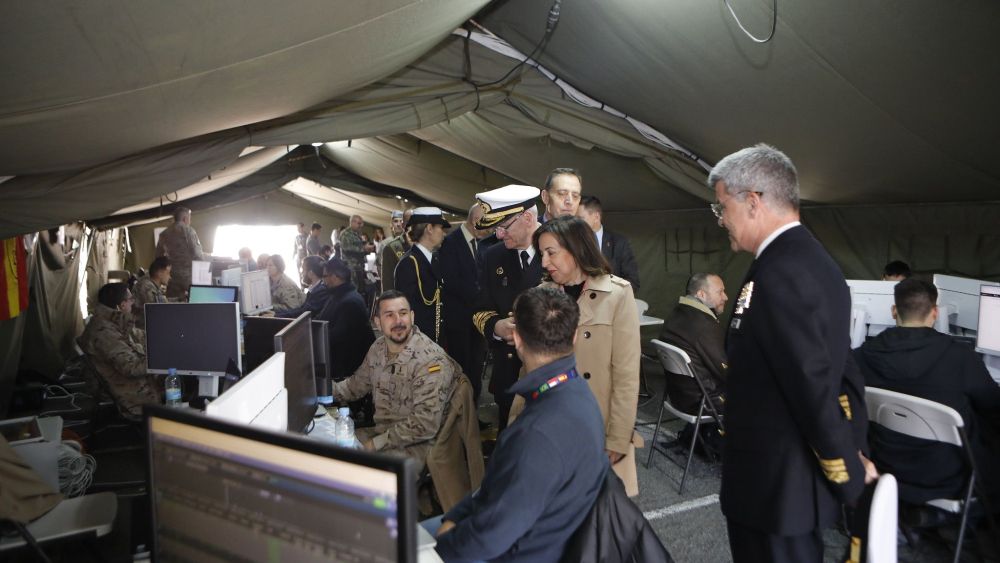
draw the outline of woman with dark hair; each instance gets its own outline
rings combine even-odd
[[[400,259],[395,269],[394,276],[395,288],[405,294],[409,302],[415,324],[419,330],[436,342],[440,342],[442,316],[441,287],[442,281],[439,269],[433,262],[433,252],[439,248],[450,225],[444,218],[441,210],[434,207],[415,208],[406,225],[407,231],[414,244]]]
[[[536,251],[540,253],[548,284],[558,286],[577,301],[580,311],[575,350],[578,372],[588,383],[597,400],[605,423],[606,451],[616,473],[622,478],[629,496],[638,495],[634,446],[642,442],[634,432],[639,385],[640,341],[638,311],[631,286],[627,280],[610,274],[610,267],[597,245],[594,233],[582,219],[570,215],[549,220],[535,231],[533,241]]]
[[[285,274],[285,262],[279,254],[269,256],[267,263],[267,270],[270,282],[273,309],[277,313],[302,306],[305,296],[298,284]]]

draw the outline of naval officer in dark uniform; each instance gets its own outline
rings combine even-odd
[[[513,398],[507,389],[516,382],[522,365],[513,347],[513,321],[511,316],[515,299],[523,290],[539,285],[542,275],[541,258],[532,246],[532,236],[539,225],[536,201],[541,191],[531,186],[509,185],[476,195],[483,209],[483,215],[476,224],[477,229],[495,228],[497,237],[501,242],[489,248],[483,256],[480,284],[480,295],[473,314],[473,324],[486,340],[492,352],[493,360],[491,387],[498,406],[500,431],[506,427]]]
[[[841,504],[854,504],[867,482],[877,478],[874,467],[863,455],[857,427],[865,422],[865,410],[857,394],[847,394],[854,365],[848,361],[850,297],[842,272],[812,234],[799,223],[799,191],[797,173],[790,159],[776,148],[761,144],[727,156],[712,171],[707,182],[715,191],[717,202],[711,206],[721,225],[727,229],[733,250],[753,253],[756,257],[741,287],[729,326],[727,349],[729,365],[721,507],[726,517],[734,562],[819,562],[823,560],[822,529],[833,526],[841,514]]]
[[[451,224],[443,218],[443,212],[437,207],[421,207],[414,209],[406,224],[406,232],[414,243],[411,247],[400,259],[395,268],[394,277],[395,288],[405,294],[409,301],[415,324],[436,343],[440,341],[442,334],[442,276],[435,252],[441,245]]]

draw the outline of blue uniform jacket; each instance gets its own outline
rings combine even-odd
[[[439,538],[436,549],[445,562],[484,560],[507,561],[558,561],[569,539],[590,511],[602,487],[609,465],[604,449],[604,424],[596,401],[583,377],[571,379],[547,390],[533,400],[531,394],[548,380],[575,367],[575,357],[570,355],[530,372],[512,387],[511,391],[524,396],[527,403],[524,411],[501,435],[489,463],[480,489],[465,498],[443,517],[457,526]]]

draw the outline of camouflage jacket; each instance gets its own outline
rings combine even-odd
[[[341,246],[342,258],[353,271],[362,270],[364,266],[365,260],[364,242],[362,240],[360,234],[348,228],[343,230],[338,237],[338,241]]]
[[[409,250],[411,246],[404,233],[385,242],[382,248],[380,256],[380,272],[383,291],[395,288],[394,284],[395,280],[394,275],[395,268],[402,256]]]
[[[145,303],[166,303],[167,299],[160,285],[153,281],[148,275],[139,279],[134,286],[133,291],[135,299],[133,307],[133,315],[136,326],[145,329],[144,308]]]
[[[133,327],[131,316],[117,310],[99,304],[82,335],[78,339],[78,343],[93,365],[111,393],[122,415],[133,420],[141,419],[141,404],[161,402],[159,388],[153,376],[147,374],[144,340],[144,332]]]
[[[301,307],[305,300],[305,296],[302,290],[297,283],[288,276],[283,273],[277,282],[271,281],[271,292],[273,309],[278,312]]]
[[[180,279],[190,279],[192,260],[204,260],[205,258],[199,238],[195,230],[185,223],[176,222],[161,232],[156,248],[156,256],[166,255],[170,259],[172,267],[172,274]]]
[[[373,343],[360,367],[352,376],[342,381],[333,383],[333,395],[338,401],[356,400],[372,392],[375,409],[375,427],[366,430],[377,451],[406,454],[423,464],[446,415],[447,407],[462,368],[414,325],[412,335],[402,351],[390,359],[385,336],[381,336]]]

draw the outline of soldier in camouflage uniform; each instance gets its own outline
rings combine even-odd
[[[294,309],[302,306],[305,300],[305,294],[296,282],[285,274],[285,263],[281,255],[271,255],[268,260],[267,267],[270,283],[272,306],[275,312],[279,313],[290,309]]]
[[[364,271],[366,253],[374,250],[374,245],[364,242],[361,237],[361,230],[364,225],[363,219],[357,215],[353,215],[350,220],[350,228],[342,230],[338,238],[342,254],[342,258],[352,271],[352,281],[359,290],[365,287],[366,279]]]
[[[144,308],[145,303],[166,303],[167,299],[162,288],[169,283],[172,267],[169,260],[166,256],[161,256],[154,259],[149,268],[148,274],[137,281],[133,289],[135,300],[132,311],[135,324],[138,328],[145,329]]]
[[[380,254],[380,270],[382,290],[394,289],[395,278],[394,273],[395,268],[401,258],[410,249],[411,244],[404,230],[405,223],[409,220],[412,210],[403,211],[392,211],[391,220],[391,226],[394,237],[388,240],[383,244]]]
[[[402,293],[391,289],[380,296],[377,304],[378,324],[382,334],[370,348],[363,362],[351,377],[333,384],[332,394],[341,402],[355,400],[372,391],[375,407],[375,427],[358,429],[358,439],[367,450],[408,456],[419,462],[421,469],[446,416],[447,406],[461,373],[461,368],[442,349],[412,324],[408,301]]]
[[[123,417],[132,420],[141,420],[141,405],[162,403],[161,390],[154,377],[147,373],[143,331],[134,328],[130,311],[133,304],[133,298],[125,283],[114,283],[103,286],[98,294],[98,305],[84,332],[78,339],[78,343],[97,371],[97,376],[103,379]]]
[[[196,231],[190,226],[191,218],[191,210],[183,207],[178,207],[173,211],[174,223],[161,233],[156,247],[156,256],[169,256],[172,266],[172,273],[166,294],[170,298],[183,298],[190,287],[192,275],[192,260],[209,260],[203,252],[201,244]]]

